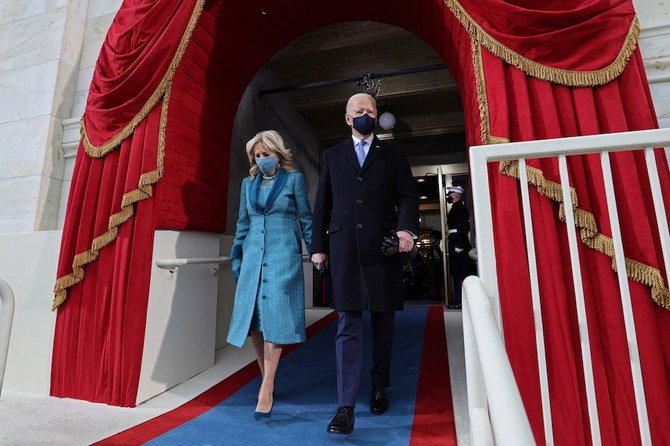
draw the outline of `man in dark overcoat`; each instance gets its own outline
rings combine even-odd
[[[398,252],[409,252],[413,247],[415,235],[419,231],[418,195],[409,164],[402,151],[378,139],[373,133],[377,116],[376,100],[368,94],[360,93],[350,97],[346,108],[345,121],[351,127],[352,137],[325,151],[322,158],[318,188],[315,202],[312,247],[312,260],[317,268],[323,269],[327,264],[331,274],[334,305],[338,312],[338,329],[336,339],[337,382],[339,409],[327,428],[329,433],[348,434],[354,429],[354,409],[361,378],[363,345],[362,311],[370,311],[373,337],[371,378],[372,390],[370,409],[373,414],[381,414],[387,410],[388,402],[385,390],[390,385],[390,369],[395,311],[402,308],[402,255],[384,255],[381,248],[385,237],[392,231],[398,235]]]
[[[447,215],[448,237],[449,271],[453,279],[454,294],[452,302],[448,306],[448,308],[455,309],[461,309],[462,284],[465,278],[470,275],[475,274],[476,270],[475,262],[470,258],[469,253],[472,248],[469,238],[470,225],[469,218],[469,212],[463,200],[464,190],[461,186],[452,186],[447,188],[447,201],[453,204]]]

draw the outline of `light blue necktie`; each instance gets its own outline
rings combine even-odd
[[[356,154],[358,159],[359,165],[361,168],[365,160],[366,156],[364,148],[367,143],[366,141],[360,141],[360,142],[356,144]]]

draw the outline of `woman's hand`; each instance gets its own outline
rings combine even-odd
[[[328,257],[328,255],[324,253],[315,253],[311,255],[311,260],[317,270],[321,271],[321,272],[325,270],[326,264]]]

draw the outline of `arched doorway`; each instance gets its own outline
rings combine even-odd
[[[244,143],[259,130],[270,128],[278,130],[293,150],[295,163],[306,176],[311,198],[315,192],[321,151],[347,138],[349,130],[343,118],[346,101],[351,94],[366,90],[366,86],[377,91],[379,113],[393,113],[395,120],[393,127],[376,126],[376,135],[404,151],[415,174],[420,193],[422,242],[419,256],[407,260],[403,277],[405,300],[420,303],[445,300],[441,222],[440,213],[444,214],[438,194],[437,167],[461,163],[467,170],[464,115],[459,92],[455,81],[441,57],[430,46],[410,32],[392,25],[367,21],[339,22],[312,30],[291,42],[272,56],[256,75],[242,97],[236,116],[232,135],[228,187],[229,192],[227,234],[233,234],[238,213],[237,197],[242,178],[247,175],[248,161],[244,152]],[[315,295],[307,297],[307,305],[328,306],[329,299],[323,277],[314,272]]]
[[[127,176],[139,175],[141,186],[116,198],[111,190],[106,196],[113,211],[120,201],[122,210],[109,218],[109,228],[105,231],[106,218],[96,219],[85,232],[75,228],[81,223],[69,210],[70,224],[66,221],[56,303],[68,302],[59,309],[52,369],[52,394],[120,405],[134,406],[143,344],[143,328],[145,323],[153,229],[193,230],[220,233],[226,230],[226,210],[229,197],[227,181],[221,181],[221,173],[229,170],[231,139],[237,106],[249,82],[270,57],[297,37],[317,27],[349,20],[370,20],[403,28],[429,44],[451,69],[462,96],[468,144],[480,143],[480,114],[472,66],[475,62],[465,29],[455,20],[443,2],[414,4],[408,1],[371,3],[363,13],[353,1],[325,6],[307,13],[292,2],[284,1],[253,5],[194,1],[194,12],[188,17],[184,6],[173,14],[185,21],[185,32],[172,63],[168,69],[169,80],[157,81],[159,94],[149,95],[147,104],[120,133],[122,137],[96,148],[91,129],[85,134],[84,147],[95,158],[90,165],[78,164],[82,190],[98,177],[95,170],[101,168],[113,177],[115,169],[126,169],[124,153],[136,151]],[[101,291],[94,284],[107,280],[117,284]],[[113,340],[113,347],[102,350],[94,346]],[[76,209],[83,205],[70,198],[69,209]],[[91,296],[103,297],[104,305],[95,305]],[[101,317],[114,323],[100,325],[94,321]],[[168,21],[170,12],[160,11],[161,19]],[[97,165],[111,162],[115,166],[109,170]],[[82,193],[73,183],[72,196]],[[66,257],[76,257],[74,269]],[[123,150],[114,150],[121,140]],[[114,271],[104,265],[118,265]]]

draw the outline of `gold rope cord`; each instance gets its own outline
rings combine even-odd
[[[83,118],[81,123],[80,132],[84,146],[89,156],[96,158],[102,157],[119,146],[123,140],[129,137],[149,113],[164,96],[171,86],[173,78],[184,54],[201,13],[203,9],[205,0],[198,0],[193,11],[175,54],[164,76],[156,89],[138,113],[122,130],[106,142],[98,146],[92,144],[87,134]]]
[[[445,4],[469,33],[472,40],[486,48],[492,53],[509,64],[516,67],[531,76],[544,80],[567,86],[580,87],[603,85],[618,77],[623,71],[637,45],[640,29],[638,18],[634,16],[620,50],[615,60],[609,65],[603,69],[591,71],[578,71],[568,70],[552,67],[538,63],[519,54],[495,39],[482,28],[467,12],[457,0],[444,0]]]
[[[612,258],[612,269],[617,272],[617,266],[614,254],[614,247],[612,238],[599,233],[595,217],[592,213],[578,208],[577,194],[571,186],[570,193],[575,219],[575,226],[580,229],[580,238],[585,245]],[[670,290],[665,287],[661,271],[657,268],[626,258],[625,263],[627,277],[651,288],[651,295],[654,302],[663,308],[670,310]],[[564,204],[560,184],[546,179],[542,171],[538,168],[526,165],[528,183],[536,187],[539,193],[560,204],[559,209],[559,219],[564,222],[566,221]],[[499,169],[500,173],[519,179],[519,166],[517,161],[501,161]]]
[[[86,145],[88,139],[84,137],[84,143],[87,153],[94,158],[103,156],[114,148],[113,141],[117,141],[117,146],[130,135],[156,104],[162,99],[157,148],[157,161],[155,170],[142,174],[139,179],[137,188],[124,194],[121,201],[121,210],[109,217],[108,230],[92,240],[90,249],[74,256],[71,273],[57,279],[54,289],[55,295],[51,310],[57,309],[67,298],[67,289],[84,279],[85,273],[83,266],[92,262],[98,258],[100,249],[110,244],[116,239],[119,226],[129,220],[134,215],[134,203],[152,196],[152,185],[157,183],[163,174],[164,167],[165,144],[169,102],[172,85],[172,80],[202,11],[205,0],[198,0],[176,54],[165,77],[150,100],[133,120],[134,125],[130,129],[130,124],[120,133],[107,143],[98,147],[93,147],[94,154],[90,153],[89,149]],[[82,136],[85,137],[85,131],[82,123]],[[128,135],[122,136],[125,131]]]
[[[599,233],[595,217],[592,213],[578,208],[578,198],[575,189],[570,186],[570,194],[575,220],[575,226],[580,229],[580,237],[583,243],[588,247],[604,254],[611,258],[613,271],[617,271],[613,242],[611,238]],[[498,144],[511,142],[508,138],[491,135],[490,118],[481,47],[471,35],[472,58],[476,84],[477,100],[480,112],[480,124],[482,144]],[[670,310],[670,290],[664,286],[662,275],[660,269],[626,258],[625,263],[627,277],[638,282],[650,287],[652,299],[661,307]],[[546,179],[541,169],[526,165],[528,183],[534,185],[540,194],[554,201],[559,203],[559,219],[565,223],[565,213],[561,185]],[[499,173],[519,179],[518,161],[500,161]]]

